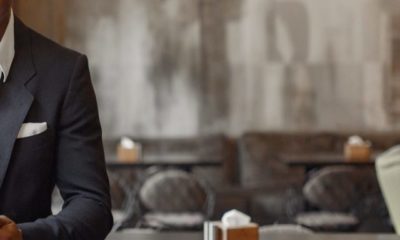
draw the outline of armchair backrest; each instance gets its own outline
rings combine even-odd
[[[202,182],[191,174],[180,170],[171,169],[157,172],[147,178],[142,185],[139,192],[140,201],[148,211],[155,212],[161,212],[165,213],[170,212],[174,213],[197,212],[202,212],[208,217],[211,203],[212,195],[211,191],[206,184]]]
[[[357,202],[360,199],[362,192],[359,191],[360,186],[359,181],[360,183],[359,171],[351,167],[339,166],[327,167],[320,170],[314,174],[304,186],[303,191],[305,197],[309,202],[325,211],[345,212],[351,209]]]

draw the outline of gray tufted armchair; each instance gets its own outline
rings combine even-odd
[[[208,184],[189,173],[181,170],[174,169],[160,170],[150,172],[143,182],[139,184],[131,202],[133,204],[129,211],[128,216],[121,226],[123,228],[131,227],[150,228],[162,230],[171,230],[182,229],[186,230],[195,229],[201,229],[204,221],[209,219],[213,213],[214,205],[214,194]]]

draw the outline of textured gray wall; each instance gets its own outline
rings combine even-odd
[[[88,54],[91,62],[93,77],[99,100],[103,127],[106,136],[117,136],[129,133],[142,136],[179,135],[189,135],[196,134],[199,123],[199,95],[201,47],[200,42],[200,22],[198,2],[193,0],[187,1],[178,0],[158,1],[151,0],[79,1],[71,1],[70,11],[71,15],[68,19],[69,29],[67,44]]]
[[[397,122],[400,103],[400,87],[394,66],[400,57],[392,49],[400,49],[399,5],[396,1],[382,0],[202,0],[72,0],[65,3],[68,8],[65,39],[67,45],[88,54],[99,102],[105,137],[113,137],[128,134],[142,136],[180,136],[220,132],[237,135],[250,130],[391,130],[399,128]]]

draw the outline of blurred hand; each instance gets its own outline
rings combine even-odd
[[[22,240],[22,233],[18,228],[15,222],[14,222],[10,219],[7,217],[3,215],[1,215],[0,218],[0,240]]]

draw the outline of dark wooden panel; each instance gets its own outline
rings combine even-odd
[[[26,24],[41,33],[57,42],[62,43],[65,37],[65,4],[64,0],[36,0],[32,1],[22,0],[15,0],[14,5],[14,10],[15,14],[21,18]]]

